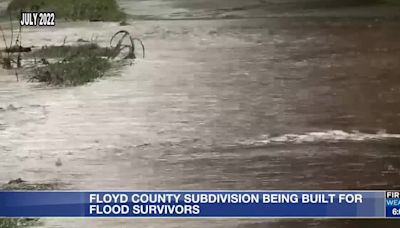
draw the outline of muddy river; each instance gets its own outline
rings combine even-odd
[[[400,19],[388,16],[400,11],[390,8],[379,7],[375,10],[369,6],[352,8],[337,7],[322,9],[319,4],[297,4],[292,1],[251,1],[149,0],[145,1],[119,1],[125,11],[134,15],[130,25],[122,27],[144,40],[147,52],[145,60],[140,58],[132,65],[109,72],[109,76],[88,85],[69,88],[53,88],[21,80],[17,83],[13,72],[0,70],[0,184],[19,177],[34,183],[56,183],[64,189],[144,190],[200,190],[216,189],[245,190],[305,189],[400,189],[400,42]],[[394,221],[269,220],[125,219],[44,219],[41,227],[237,227],[244,228],[265,227],[398,227],[399,223]],[[24,28],[23,39],[25,45],[61,44],[67,35],[67,43],[94,37],[101,43],[106,45],[113,33],[121,29],[118,23],[63,22],[52,28]]]

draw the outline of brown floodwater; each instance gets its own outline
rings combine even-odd
[[[147,51],[145,59],[138,59],[135,64],[111,71],[109,76],[87,85],[70,88],[53,88],[21,80],[16,82],[14,72],[0,71],[0,184],[19,177],[34,183],[57,183],[64,189],[144,190],[200,190],[351,189],[400,189],[400,42],[400,20],[394,17],[374,16],[361,16],[371,6],[352,9],[357,16],[349,16],[352,10],[339,8],[318,10],[318,4],[299,12],[292,1],[281,6],[275,1],[272,9],[264,6],[255,7],[258,1],[189,1],[120,1],[128,13],[139,15],[140,20],[132,20],[130,25],[121,28],[117,23],[60,22],[55,28],[36,28],[24,29],[24,45],[62,44],[66,35],[68,44],[78,39],[96,37],[100,43],[106,45],[113,33],[123,28],[132,32],[144,41]],[[396,221],[317,220],[159,219],[45,219],[43,226],[48,227],[265,227],[399,227]],[[61,159],[62,165],[55,165]]]

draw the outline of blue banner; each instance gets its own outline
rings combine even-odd
[[[398,191],[387,191],[386,194],[385,206],[386,208],[386,217],[391,218],[400,218],[400,192]]]
[[[264,192],[248,191],[183,191],[141,192],[61,192],[0,192],[0,217],[244,217],[253,217],[265,218],[269,217],[318,218],[373,218],[400,217],[400,203],[398,198],[394,198],[397,192],[371,191],[354,191],[350,192],[340,191],[308,191],[304,192],[294,191],[268,191]]]

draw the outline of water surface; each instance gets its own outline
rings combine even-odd
[[[399,189],[400,160],[399,155],[400,137],[399,36],[399,20],[395,18],[331,16],[333,11],[339,15],[351,12],[337,7],[321,10],[317,6],[304,9],[315,13],[310,16],[299,16],[299,10],[293,2],[265,9],[265,2],[259,8],[256,1],[206,1],[120,1],[125,10],[140,17],[124,28],[144,40],[147,53],[146,59],[138,59],[135,64],[110,72],[108,77],[87,85],[73,88],[53,88],[24,81],[16,82],[13,72],[0,71],[0,183],[18,178],[41,183],[58,183],[66,189],[138,190],[143,189],[210,190],[214,189],[245,190],[301,189]],[[185,220],[177,219],[127,220],[48,219],[44,225],[48,227],[321,227],[395,227],[397,222],[370,221],[288,220]],[[79,39],[97,36],[100,43],[106,45],[113,33],[121,29],[118,23],[79,23],[60,23],[56,28],[34,28],[24,31],[24,42],[28,45],[61,44],[67,35],[69,44]],[[61,166],[54,165],[59,158],[62,162]]]

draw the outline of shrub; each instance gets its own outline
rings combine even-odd
[[[44,62],[42,66],[34,68],[32,75],[30,78],[31,81],[36,81],[58,86],[72,86],[81,85],[92,81],[103,76],[107,70],[111,68],[111,63],[107,58],[90,53],[82,52],[68,60],[59,61],[52,63]]]

